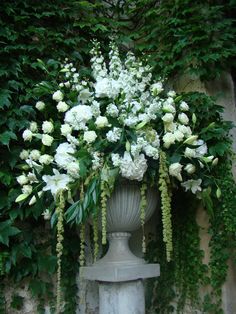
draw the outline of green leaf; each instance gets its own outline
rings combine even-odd
[[[0,134],[0,142],[4,145],[8,146],[9,144],[11,139],[17,140],[17,138],[16,134],[11,131],[6,131]]]
[[[11,220],[6,220],[8,221],[2,222],[0,224],[0,243],[2,243],[8,246],[9,244],[9,237],[16,235],[21,232],[18,228],[12,226],[11,224],[12,224]]]
[[[30,194],[21,194],[16,198],[15,202],[17,203],[22,201],[26,199],[29,195]]]

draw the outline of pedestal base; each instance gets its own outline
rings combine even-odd
[[[143,285],[142,280],[136,280],[134,281],[115,283],[100,283],[99,288],[99,314],[145,314],[145,308],[144,289]]]

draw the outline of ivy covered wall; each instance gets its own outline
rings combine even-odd
[[[45,302],[54,306],[52,278],[56,268],[55,245],[55,236],[41,215],[43,210],[40,203],[30,207],[15,205],[15,199],[19,191],[15,178],[20,171],[18,166],[22,140],[21,136],[22,130],[35,115],[34,100],[31,91],[34,85],[48,76],[38,59],[42,59],[53,67],[53,60],[62,60],[67,57],[80,65],[85,71],[89,61],[88,52],[91,46],[91,39],[96,37],[101,41],[103,49],[107,51],[110,36],[114,36],[125,52],[129,46],[141,56],[149,57],[149,61],[154,67],[156,77],[171,78],[169,84],[175,84],[183,74],[206,82],[218,76],[224,71],[233,72],[235,68],[235,23],[232,19],[236,10],[235,1],[212,1],[168,0],[164,1],[144,0],[132,1],[76,1],[54,0],[49,2],[24,0],[9,1],[3,0],[0,9],[0,39],[1,43],[0,60],[0,110],[1,114],[0,127],[0,274],[0,291],[4,290],[4,284],[8,281],[21,285],[27,278],[31,293],[39,300],[37,312],[42,313]],[[179,214],[183,210],[177,199],[174,215],[176,255],[182,254],[177,263],[166,264],[160,247],[156,248],[161,239],[151,242],[149,258],[162,262],[162,277],[158,285],[153,282],[158,297],[152,301],[153,310],[157,313],[170,313],[172,309],[171,303],[176,294],[168,286],[179,286],[179,312],[183,307],[186,298],[197,301],[194,305],[199,306],[198,290],[201,285],[211,284],[216,294],[206,296],[204,307],[206,313],[220,313],[221,287],[225,279],[227,271],[226,263],[235,248],[236,210],[235,189],[232,176],[228,176],[224,182],[219,183],[227,208],[214,207],[214,215],[209,211],[211,207],[206,197],[206,205],[211,225],[210,232],[213,239],[211,243],[212,251],[210,270],[212,276],[208,276],[209,271],[202,263],[202,253],[199,249],[198,227],[195,220],[195,212],[191,205],[187,215]],[[79,266],[77,262],[79,251],[78,243],[79,239],[75,226],[67,230],[63,266],[65,270],[63,280],[66,304],[64,313],[75,313],[75,303],[76,289],[75,275]],[[215,102],[204,94],[190,93],[188,97],[190,102],[214,115]],[[11,302],[12,308],[21,310],[23,298],[14,293]],[[3,292],[0,296],[0,313],[6,313],[5,298]],[[218,168],[217,176],[231,166],[229,161]],[[227,147],[220,146],[218,153],[222,155]],[[194,266],[197,272],[190,272]],[[187,247],[190,254],[185,254]],[[158,288],[163,295],[161,298]]]

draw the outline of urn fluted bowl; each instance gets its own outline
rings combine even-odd
[[[140,186],[142,185],[135,182],[130,181],[122,182],[116,186],[111,196],[108,200],[107,207],[107,232],[131,232],[137,229],[141,226],[140,213],[140,207],[141,197]],[[158,192],[153,188],[148,188],[146,194],[147,201],[147,205],[145,211],[145,221],[149,220],[152,215],[157,207],[159,198],[158,197]]]

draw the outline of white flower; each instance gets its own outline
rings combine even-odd
[[[93,159],[92,160],[92,169],[95,170],[96,170],[102,167],[103,160],[100,158],[100,154],[98,152],[94,152],[92,155]]]
[[[70,125],[71,125],[74,130],[78,130],[85,129],[85,125],[92,117],[93,116],[91,107],[86,105],[79,105],[72,108],[68,111],[66,112],[64,121]]]
[[[95,123],[98,129],[99,128],[103,128],[107,126],[108,126],[108,119],[104,116],[99,116],[98,118],[97,116]]]
[[[187,147],[185,150],[184,155],[185,157],[190,158],[195,158],[196,156],[196,151],[197,150],[193,149]]]
[[[122,129],[115,127],[113,129],[106,133],[106,137],[109,142],[117,142],[120,138],[122,131]]]
[[[62,167],[63,169],[67,169],[67,166],[71,163],[75,162],[76,160],[74,156],[73,155],[75,152],[73,145],[67,142],[63,142],[65,143],[62,143],[57,147],[55,156],[54,157],[55,161],[59,167]]]
[[[167,95],[169,97],[174,97],[176,94],[176,92],[172,90],[168,92]]]
[[[194,195],[197,191],[201,191],[201,185],[202,181],[201,179],[195,180],[191,180],[193,179],[189,180],[185,182],[181,183],[181,187],[182,185],[185,189],[185,191],[191,190]]]
[[[31,132],[37,132],[38,130],[38,128],[37,123],[32,121],[30,124],[30,128],[29,128]]]
[[[182,132],[186,137],[191,136],[192,132],[190,127],[188,126],[182,125],[178,125],[178,130]]]
[[[58,91],[54,92],[52,96],[53,100],[57,101],[58,102],[62,101],[64,96],[62,92],[60,90],[56,90]]]
[[[175,114],[176,112],[176,110],[174,106],[166,102],[164,103],[162,108],[163,112],[168,113],[170,113]]]
[[[62,124],[60,130],[61,130],[61,134],[64,136],[66,136],[70,134],[71,134],[72,130],[72,127],[68,124]]]
[[[165,148],[169,148],[171,145],[175,143],[175,135],[173,133],[167,132],[163,137],[164,146]]]
[[[178,115],[178,119],[181,124],[186,125],[189,123],[189,119],[187,115],[184,113],[182,113]]]
[[[199,137],[197,135],[193,135],[189,137],[184,141],[184,144],[193,145],[195,142],[196,144],[196,139]]]
[[[162,119],[164,123],[169,123],[173,122],[174,118],[174,115],[171,113],[166,113],[162,118]]]
[[[59,101],[56,107],[58,108],[56,109],[60,112],[66,112],[69,108],[69,107],[66,102],[60,101]]]
[[[28,179],[25,175],[21,175],[17,177],[17,181],[20,185],[24,185],[28,183]]]
[[[84,135],[83,137],[84,141],[88,142],[86,143],[91,143],[95,141],[97,137],[97,133],[96,135],[95,131],[86,131],[85,133],[84,131]]]
[[[61,191],[66,190],[68,189],[68,185],[72,180],[68,175],[64,174],[60,174],[58,170],[54,169],[53,170],[54,175],[44,175],[42,178],[46,185],[43,189],[43,191],[47,191],[49,190],[53,196],[55,196]]]
[[[47,154],[43,154],[45,155],[41,155],[39,159],[39,161],[41,164],[50,165],[48,164],[52,163],[53,159],[53,157]]]
[[[97,97],[108,97],[109,93],[110,87],[109,79],[108,78],[104,78],[96,82],[95,87],[96,98]]]
[[[68,164],[66,169],[68,174],[72,177],[76,179],[80,177],[79,171],[80,171],[79,163],[77,162],[72,162]]]
[[[79,96],[78,97],[78,101],[81,101],[82,104],[84,104],[90,99],[91,95],[90,91],[88,90],[90,89],[82,89],[80,92]]]
[[[38,160],[40,158],[41,154],[39,150],[38,150],[35,149],[31,151],[29,155],[29,157],[33,160]]]
[[[36,104],[36,109],[38,109],[40,111],[44,110],[45,106],[45,103],[41,101],[38,101]]]
[[[158,95],[163,89],[163,86],[161,82],[157,82],[157,83],[152,84],[150,88],[150,89],[154,96]]]
[[[46,220],[50,220],[51,216],[51,214],[49,210],[50,209],[45,209],[47,210],[43,211],[42,215],[45,221]]]
[[[143,149],[145,153],[148,157],[151,157],[156,160],[159,158],[159,150],[151,145],[145,145]]]
[[[189,174],[193,174],[196,170],[196,169],[195,165],[194,165],[190,163],[188,163],[184,168],[185,171]]]
[[[30,199],[29,204],[30,206],[36,203],[37,200],[35,196],[34,196]],[[41,197],[43,192],[41,191],[37,193],[39,198]]]
[[[54,139],[53,137],[47,134],[43,134],[42,137],[42,143],[46,146],[51,146]]]
[[[37,183],[38,181],[36,176],[33,172],[29,172],[27,176],[27,177],[31,184],[32,183]]]
[[[109,104],[107,107],[106,111],[107,115],[110,115],[112,117],[118,117],[119,111],[116,105],[114,104]]]
[[[26,150],[22,150],[20,154],[20,158],[23,160],[26,160],[29,156],[29,152]]]
[[[26,141],[31,141],[33,136],[33,133],[28,129],[27,129],[23,132],[22,136],[25,142]]]
[[[49,134],[53,132],[54,128],[53,123],[49,121],[44,121],[42,125],[42,129],[44,133],[48,133]]]
[[[182,111],[188,111],[189,109],[189,107],[187,103],[183,101],[180,103],[179,109]]]
[[[195,141],[197,142],[193,144],[198,145],[198,147],[196,149],[196,155],[197,157],[201,157],[207,154],[207,150],[208,151],[206,143],[202,140],[197,140],[199,141]]]
[[[121,164],[121,158],[119,154],[113,154],[115,153],[111,154],[111,156],[112,162],[114,167],[119,167]]]
[[[176,141],[180,142],[181,141],[184,139],[184,135],[181,131],[177,130],[173,132],[175,133],[174,134]]]
[[[181,173],[183,165],[181,165],[181,164],[177,162],[172,164],[169,167],[169,173],[170,175],[175,177],[180,181],[182,181],[182,178]]]
[[[36,170],[38,173],[41,172],[41,171],[43,168],[41,165],[34,161],[33,161],[31,157],[30,156],[27,160],[26,158],[26,162],[29,166],[30,167],[36,169]]]
[[[74,146],[78,146],[79,144],[79,140],[75,137],[70,134],[69,133],[66,137],[67,141]]]
[[[100,109],[100,105],[98,101],[94,100],[93,102],[92,100],[91,108],[92,114],[94,117],[98,117],[99,116],[101,112]]]
[[[134,180],[141,181],[143,178],[143,176],[147,169],[147,161],[144,156],[144,154],[140,154],[140,155],[135,157],[133,161],[130,153],[126,152],[125,152],[123,157],[121,160],[120,171],[121,169],[121,175],[126,178],[130,180]]]
[[[22,193],[25,194],[30,195],[31,194],[33,189],[31,185],[27,184],[29,185],[23,185],[22,189]]]

